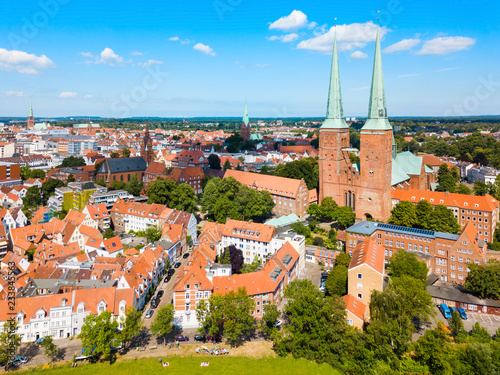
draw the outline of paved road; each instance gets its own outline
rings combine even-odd
[[[497,332],[495,331],[500,328],[500,316],[493,315],[484,313],[476,313],[467,311],[468,320],[463,320],[465,330],[470,331],[475,323],[477,322],[491,334],[489,335],[493,335]],[[450,323],[444,318],[442,314],[437,307],[435,308],[436,314],[436,320],[443,322],[447,327]]]

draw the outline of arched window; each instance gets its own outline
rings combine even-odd
[[[353,211],[355,211],[355,193],[353,193],[352,196],[352,206],[351,206]]]
[[[130,178],[130,174],[128,174],[127,179],[128,183],[129,182],[131,177]]]
[[[123,175],[121,175],[120,178],[121,181],[123,181]]]

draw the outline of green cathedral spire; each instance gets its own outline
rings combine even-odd
[[[384,88],[383,77],[382,60],[380,44],[380,38],[379,29],[377,26],[376,44],[371,87],[369,107],[368,117],[366,122],[362,129],[363,130],[388,130],[392,129],[388,121]]]
[[[29,117],[33,117],[33,112],[32,103],[30,99],[30,106]]]
[[[342,101],[340,80],[337,49],[336,32],[335,33],[333,47],[331,71],[330,83],[326,118],[321,128],[324,129],[347,129],[348,127],[345,121],[344,117]]]
[[[247,111],[247,105],[245,102],[245,105],[243,117],[243,122],[247,127],[249,123],[248,109]]]

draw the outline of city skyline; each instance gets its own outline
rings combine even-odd
[[[6,17],[0,27],[0,79],[3,83],[0,93],[0,116],[27,116],[30,98],[34,104],[35,117],[84,116],[119,117],[198,117],[241,116],[246,100],[250,117],[325,117],[333,37],[336,22],[340,69],[345,116],[366,117],[367,113],[377,19],[380,18],[380,26],[388,116],[442,116],[499,115],[500,77],[496,63],[500,54],[494,47],[500,39],[500,31],[495,21],[492,1],[475,2],[472,9],[469,1],[456,1],[453,7],[425,1],[415,5],[394,1],[376,2],[368,7],[360,1],[343,4],[292,2],[270,4],[262,2],[247,3],[223,0],[205,3],[167,4],[121,2],[120,9],[113,3],[102,4],[92,1],[81,4],[64,0],[4,5]]]

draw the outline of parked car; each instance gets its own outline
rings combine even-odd
[[[280,319],[278,319],[275,324],[275,327],[280,327],[283,323],[284,322]]]
[[[176,341],[189,341],[189,337],[187,336],[179,335],[175,337]]]
[[[181,265],[180,261],[179,263],[178,261],[174,266],[174,268],[179,268]]]
[[[206,336],[204,335],[197,334],[194,336],[194,340],[197,341],[201,341],[205,342],[206,340]]]
[[[170,277],[175,273],[175,269],[171,268],[170,270],[169,268],[168,275]]]
[[[155,311],[151,309],[149,310],[148,310],[145,316],[146,319],[147,317],[147,319],[151,318],[154,312]]]
[[[183,256],[184,259],[188,258],[190,255],[190,253],[185,253]]]
[[[222,341],[222,336],[219,334],[215,335],[216,336],[209,335],[207,338],[208,341],[214,342],[218,342]]]
[[[446,319],[450,319],[451,317],[451,311],[447,305],[443,303],[442,302],[439,306],[439,309],[443,315]]]
[[[41,344],[43,343],[44,339],[44,337],[41,337],[36,340],[36,344],[42,345]]]
[[[165,291],[161,290],[157,293],[157,298],[161,298],[164,294],[164,292]]]
[[[28,362],[28,358],[27,357],[19,356],[17,357],[12,361],[15,365],[15,363],[21,364],[24,364]]]
[[[453,316],[453,312],[457,312],[458,314],[458,311],[456,307],[454,306],[449,306],[450,312]]]
[[[459,307],[460,308],[457,308],[458,313],[459,313],[461,318],[465,320],[467,320],[468,319],[467,314],[465,310],[463,308]]]
[[[152,307],[150,308],[156,308],[158,305],[158,299],[157,301],[156,297],[153,297],[151,300],[150,306]]]

